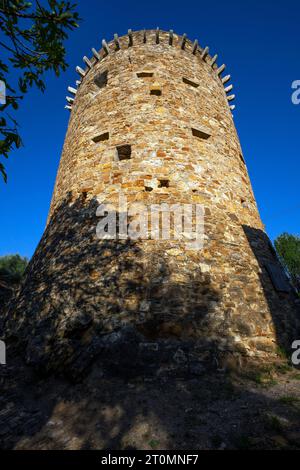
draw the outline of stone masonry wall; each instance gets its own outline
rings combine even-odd
[[[197,371],[208,354],[229,354],[260,357],[274,356],[278,347],[288,347],[297,330],[297,307],[294,292],[276,292],[265,268],[266,261],[278,265],[278,261],[263,230],[223,83],[216,71],[218,65],[210,66],[211,56],[201,59],[201,48],[196,54],[192,53],[192,43],[187,39],[184,50],[180,47],[182,38],[174,35],[173,45],[169,45],[169,34],[160,32],[158,44],[155,31],[148,31],[146,44],[142,32],[133,32],[132,45],[128,46],[128,36],[120,37],[120,50],[116,50],[113,42],[109,43],[110,54],[100,51],[101,60],[92,59],[93,66],[80,83],[73,105],[50,210],[47,228],[28,269],[23,289],[11,310],[7,330],[22,342],[27,361],[49,369],[83,367],[93,358],[98,356],[111,365],[126,368],[157,364],[158,369],[174,363],[191,364]],[[128,202],[141,202],[147,205],[165,203],[197,203],[205,207],[205,243],[203,251],[187,250],[185,240],[97,240],[96,233],[98,200],[117,204],[120,192],[126,195]],[[131,159],[118,160],[117,146],[131,145]],[[107,84],[100,87],[95,83],[102,73],[107,73]],[[205,134],[193,135],[193,128]]]

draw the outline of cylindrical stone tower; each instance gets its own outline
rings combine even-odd
[[[77,68],[80,78],[76,89],[68,87],[73,97],[67,98],[71,113],[46,230],[29,266],[22,290],[9,311],[5,334],[13,335],[24,348],[26,361],[47,370],[66,369],[78,376],[94,360],[99,361],[107,371],[146,372],[156,373],[181,369],[194,373],[201,371],[205,363],[219,364],[223,355],[265,357],[274,356],[278,347],[289,347],[297,329],[296,297],[278,262],[260,219],[232,115],[230,78],[209,54],[208,50],[182,36],[157,30],[132,32],[107,44],[104,40],[100,52],[93,49],[93,58],[84,57],[85,69]],[[99,220],[96,211],[101,200],[117,206],[121,192],[129,203],[138,202],[148,207],[157,204],[198,204],[204,208],[204,245],[202,249],[189,249],[185,238],[165,240],[145,239],[100,240],[95,233]]]

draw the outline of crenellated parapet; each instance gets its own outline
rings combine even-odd
[[[83,57],[84,67],[76,66],[76,71],[79,75],[80,79],[76,81],[76,88],[72,86],[68,86],[68,91],[72,96],[66,96],[67,103],[65,108],[71,111],[73,103],[76,97],[77,89],[81,84],[91,69],[100,62],[107,56],[111,54],[118,53],[120,50],[136,46],[142,47],[150,43],[158,45],[164,44],[167,47],[176,47],[193,55],[210,66],[223,85],[228,101],[229,108],[233,111],[236,106],[232,103],[235,98],[234,94],[229,95],[233,88],[233,85],[227,85],[231,78],[230,75],[223,76],[226,66],[225,64],[219,65],[217,63],[218,55],[211,56],[209,53],[209,46],[201,47],[197,39],[192,42],[187,37],[185,33],[181,36],[177,35],[171,29],[167,34],[158,28],[155,30],[144,30],[141,32],[134,32],[129,28],[127,35],[120,38],[116,32],[114,35],[114,39],[108,42],[102,38],[102,48],[98,51],[94,48],[91,49],[92,53],[91,59],[86,56]]]

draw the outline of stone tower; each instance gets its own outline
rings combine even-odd
[[[46,370],[67,369],[76,375],[84,371],[91,362],[97,360],[109,371],[135,373],[140,370],[158,373],[182,368],[196,374],[206,363],[219,365],[224,355],[265,358],[276,355],[277,346],[289,348],[297,330],[297,304],[296,297],[279,264],[260,219],[234,123],[230,77],[205,48],[183,36],[157,30],[134,32],[129,30],[127,35],[103,44],[99,52],[93,49],[93,58],[84,57],[85,68],[77,67],[79,75],[76,88],[69,87],[68,108],[71,114],[45,232],[29,266],[22,290],[10,310],[4,334],[16,338],[28,362]],[[155,204],[199,204],[204,209],[204,248],[197,250],[188,249],[185,238],[165,240],[144,239],[100,240],[96,234],[97,218],[96,211],[100,201],[117,205],[120,193],[126,196],[128,203],[142,203],[148,207]]]

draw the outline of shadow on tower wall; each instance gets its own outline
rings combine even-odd
[[[300,337],[300,311],[299,298],[290,283],[279,260],[271,242],[265,232],[259,229],[244,225],[243,229],[249,244],[258,262],[260,270],[259,277],[262,289],[269,308],[275,330],[277,343],[280,349],[290,354],[292,343]]]
[[[211,286],[210,274],[201,272],[197,262],[193,264],[166,257],[166,244],[155,241],[113,240],[99,240],[96,235],[96,210],[99,204],[95,198],[89,201],[82,197],[72,202],[71,195],[53,213],[35,253],[26,271],[22,289],[12,303],[7,314],[3,335],[16,350],[20,351],[26,362],[41,372],[66,371],[73,377],[79,377],[86,372],[89,365],[98,357],[110,373],[122,374],[157,373],[161,369],[180,369],[184,372],[201,370],[203,361],[218,367],[220,341],[230,345],[231,337],[226,335],[228,319],[214,315],[221,297],[220,292]]]

